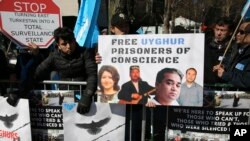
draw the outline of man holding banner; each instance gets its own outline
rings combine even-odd
[[[136,97],[141,95],[135,94],[133,97],[132,103],[127,101],[123,101],[125,100],[122,98],[124,95],[120,97],[120,103],[126,104],[127,102],[126,111],[126,123],[125,140],[133,140],[138,141],[136,140],[141,140],[142,122],[142,105],[127,105],[129,104],[136,103],[140,103],[144,100],[141,100],[141,102],[139,102],[140,100]],[[125,14],[121,12],[117,12],[112,16],[111,23],[111,33],[115,35],[123,35],[132,34],[130,28],[130,21],[129,17]],[[102,59],[102,57],[98,52],[95,57],[96,63],[101,63]],[[131,94],[130,94],[125,97],[129,97],[130,101],[132,99]],[[135,88],[131,89],[133,90],[129,90],[129,91],[133,91]],[[138,67],[139,70],[139,66],[135,66],[133,67]],[[133,71],[137,71],[135,68],[132,68],[136,70]],[[118,97],[119,99],[119,95],[118,93]]]
[[[73,32],[69,28],[65,27],[58,27],[54,32],[54,38],[59,49],[49,55],[36,69],[33,80],[29,80],[28,82],[24,82],[21,84],[22,86],[19,91],[19,95],[12,94],[8,97],[7,102],[14,107],[17,103],[20,97],[27,97],[27,95],[34,85],[45,78],[44,76],[48,75],[52,71],[57,71],[59,75],[61,80],[68,81],[86,81],[87,83],[86,88],[84,92],[81,96],[81,98],[78,104],[77,111],[78,113],[83,114],[87,113],[89,111],[92,100],[92,96],[95,94],[97,87],[97,66],[91,53],[88,49],[81,47],[77,44]],[[32,48],[38,49],[37,45],[32,46]]]
[[[111,23],[111,34],[116,35],[125,35],[130,33],[130,21],[127,15],[123,13],[119,12],[117,13],[116,13],[112,16]],[[102,58],[98,52],[95,57],[96,61],[96,63],[101,63],[102,59]]]

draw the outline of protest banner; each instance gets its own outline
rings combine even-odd
[[[27,99],[20,99],[18,105],[15,107],[12,106],[7,103],[6,98],[4,98],[0,96],[0,108],[1,106],[0,113],[0,141],[21,141],[19,140],[31,141],[31,133],[30,118],[29,107],[29,103]]]
[[[106,36],[104,35],[99,37],[99,44],[98,51],[102,57],[102,63],[98,67],[99,71],[103,66],[108,65],[114,67],[117,71],[119,75],[119,82],[115,82],[120,86],[129,81],[130,81],[130,67],[135,65],[139,67],[140,71],[140,77],[142,80],[147,82],[150,86],[154,87],[157,72],[166,67],[170,68],[174,68],[180,70],[185,75],[186,70],[191,67],[196,69],[198,73],[197,72],[196,82],[202,86],[203,86],[203,77],[204,55],[204,34],[168,34],[162,35],[158,34],[158,35],[111,35]],[[182,82],[186,81],[184,78]],[[100,83],[99,86],[100,89]]]
[[[183,132],[189,131],[202,132],[208,133],[229,134],[230,132],[230,125],[248,125],[248,121],[249,115],[250,113],[248,109],[228,109],[216,108],[186,107],[176,107],[172,106],[174,107],[169,107],[168,112],[168,127],[169,129],[180,130]]]
[[[0,20],[0,27],[3,33],[8,37],[23,47],[28,45],[28,43],[33,42],[41,48],[47,48],[53,41],[53,31],[57,28],[61,26],[62,21],[59,7],[51,0],[38,0],[34,1],[32,0],[12,1],[6,0],[2,0],[0,3],[0,13],[1,11]]]

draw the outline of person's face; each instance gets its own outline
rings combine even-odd
[[[67,42],[60,38],[58,44],[57,44],[60,50],[64,53],[69,55],[73,53],[74,52],[76,47],[76,43],[74,39],[72,42]]]
[[[166,102],[170,102],[177,99],[179,97],[180,93],[181,79],[179,75],[175,73],[165,73],[164,76],[164,78],[161,83],[156,83],[156,89],[157,99],[160,101]]]
[[[111,32],[116,35],[122,35],[130,33],[129,32],[129,25],[125,23],[125,24],[114,26],[111,27]]]
[[[248,40],[249,37],[247,36],[249,36],[247,32],[246,34],[245,31],[246,26],[250,23],[242,23],[244,24],[240,24],[242,25],[240,26],[236,35],[236,42],[240,44],[248,43],[249,38]]]
[[[215,25],[214,30],[214,36],[216,41],[218,42],[222,41],[230,35],[230,32],[228,28],[229,28],[228,25],[224,25],[218,26],[220,25]]]
[[[139,81],[140,77],[140,71],[137,69],[132,69],[130,72],[130,74],[131,80],[137,82],[135,81]]]
[[[187,71],[186,76],[186,81],[189,83],[193,83],[195,81],[196,77],[196,72],[193,70],[191,69]]]
[[[104,89],[112,89],[114,85],[114,80],[112,78],[112,74],[110,72],[106,71],[104,71],[101,77],[101,84]]]

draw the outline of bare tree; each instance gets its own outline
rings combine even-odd
[[[171,11],[171,4],[172,0],[165,0],[164,6],[164,10],[163,23],[163,33],[169,33],[170,26],[169,21],[170,23]]]
[[[156,26],[163,24],[163,33],[169,33],[171,29],[169,21],[173,20],[172,21],[173,28],[175,26],[174,19],[179,15],[200,23],[205,21],[203,20],[205,19],[209,25],[214,22],[216,18],[223,17],[221,16],[226,16],[231,17],[235,21],[239,15],[240,17],[241,10],[246,0],[236,0],[238,1],[232,0],[157,0],[163,4],[164,1],[164,9],[159,13],[159,4],[157,8],[158,13],[156,14],[153,10],[153,3],[157,2],[154,0],[144,0],[146,1],[140,0],[109,0],[110,4],[109,12],[109,16],[113,15],[116,9],[120,7],[127,10],[127,14],[130,16],[135,16],[135,19],[139,20],[144,22],[143,25],[150,25],[154,24]],[[137,8],[135,6],[139,1],[145,3],[145,9]],[[160,13],[161,20],[158,19]],[[139,19],[138,15],[134,15],[140,13]],[[147,16],[149,20],[145,20]]]
[[[225,16],[229,17],[230,15],[230,8],[232,7],[233,1],[231,0],[225,0],[225,4],[222,9],[223,12],[223,16]]]

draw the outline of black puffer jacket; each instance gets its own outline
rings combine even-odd
[[[39,80],[43,80],[44,76],[54,70],[58,72],[61,80],[74,81],[86,81],[87,83],[86,90],[89,90],[94,93],[96,91],[97,85],[97,65],[93,57],[93,52],[92,52],[88,49],[77,46],[76,49],[73,54],[69,55],[67,55],[63,54],[60,50],[56,51],[49,55],[49,57],[44,60],[37,68],[35,74],[35,79]]]
[[[239,51],[234,51],[235,54],[233,54],[229,64],[226,68],[226,71],[223,73],[222,78],[224,80],[232,84],[237,88],[238,88],[249,91],[250,89],[250,45],[244,48],[244,49],[240,54]],[[238,48],[239,47],[235,48],[238,49]]]

